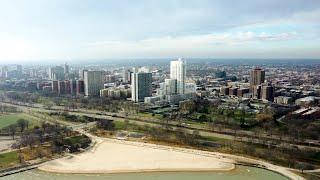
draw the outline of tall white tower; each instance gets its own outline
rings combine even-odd
[[[183,94],[185,93],[185,89],[186,71],[186,61],[180,58],[179,59],[175,61],[171,61],[170,64],[170,79],[176,79],[177,81],[177,93],[179,94]]]

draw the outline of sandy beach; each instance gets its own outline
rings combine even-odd
[[[10,150],[13,143],[14,144],[16,141],[16,139],[14,140],[13,141],[11,136],[0,136],[0,152],[8,150]]]
[[[93,148],[83,153],[75,155],[70,155],[66,157],[48,162],[39,167],[40,170],[58,173],[84,173],[88,174],[93,173],[115,173],[138,172],[158,172],[181,171],[229,171],[234,169],[236,162],[243,162],[261,165],[270,170],[281,174],[293,180],[302,180],[305,179],[292,172],[287,168],[271,164],[267,162],[239,156],[214,152],[203,151],[191,149],[166,146],[147,143],[111,139],[92,136],[92,137],[96,143]]]
[[[137,142],[133,142],[109,139],[99,139],[94,148],[86,152],[76,155],[74,155],[59,159],[49,162],[40,167],[38,169],[50,172],[69,173],[108,173],[131,172],[141,172],[164,171],[227,171],[235,168],[234,161],[230,159],[222,157],[221,155],[210,154],[203,151],[192,150],[183,148],[174,148],[166,146]]]

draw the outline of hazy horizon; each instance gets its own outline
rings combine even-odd
[[[148,65],[163,64],[167,64],[171,61],[178,58],[114,58],[112,59],[95,59],[67,60],[63,59],[57,60],[40,60],[16,61],[8,61],[4,62],[0,61],[0,65],[14,65],[18,64],[25,65],[50,65],[48,66],[55,65],[62,65],[66,63],[70,65],[95,65],[102,64],[106,65],[110,64],[119,65],[123,64],[126,65],[134,65],[139,66]],[[320,61],[320,59],[312,58],[184,58],[188,64],[199,63],[221,64],[248,65],[252,65],[275,64],[288,64],[288,63],[297,65],[302,64],[308,65],[313,64],[318,64]]]

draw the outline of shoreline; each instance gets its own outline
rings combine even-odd
[[[120,174],[118,173],[124,174],[129,173],[127,174],[134,173],[146,173],[165,172],[228,172],[236,169],[236,166],[233,167],[235,168],[225,169],[154,169],[128,170],[121,170],[103,171],[86,171],[84,170],[80,172],[78,171],[59,171],[47,169],[40,169],[42,168],[38,167],[38,170],[50,173],[67,174]]]
[[[135,172],[147,172],[192,171],[229,171],[235,168],[234,161],[218,155],[204,153],[203,151],[159,145],[137,142],[126,141],[111,139],[106,139],[98,138],[95,146],[88,151],[77,155],[72,155],[53,161],[48,162],[38,168],[43,171],[63,173],[112,173]],[[108,155],[110,153],[110,157],[103,157]]]
[[[95,137],[96,144],[89,151],[76,155],[72,155],[52,161],[43,164],[42,166],[38,167],[39,170],[54,173],[86,174],[104,174],[127,173],[163,172],[213,172],[230,171],[235,169],[238,163],[245,163],[247,166],[265,169],[279,174],[290,179],[299,180],[303,180],[304,178],[292,172],[287,168],[271,164],[261,160],[257,160],[245,157],[234,155],[215,152],[206,151],[161,145],[139,142],[118,140],[114,139]],[[169,161],[164,164],[165,166],[154,168],[143,165],[144,162],[137,161],[136,164],[142,163],[142,166],[126,168],[112,167],[105,169],[98,168],[93,170],[91,166],[82,166],[76,163],[83,162],[83,159],[78,160],[77,157],[82,156],[88,156],[92,155],[98,151],[101,145],[106,142],[110,143],[114,146],[119,145],[133,148],[141,148],[142,150],[146,149],[157,152],[164,151],[175,154],[176,153],[184,154],[187,159],[190,156],[205,158],[205,160],[211,159],[210,163],[217,163],[210,168],[205,168],[204,165],[196,166],[190,165],[190,167],[180,167],[179,164],[170,167],[170,164],[174,164],[175,162]],[[201,163],[196,160],[192,163]],[[79,166],[77,170],[74,166]],[[73,166],[69,164],[67,163],[73,163]],[[99,157],[99,154],[95,155]],[[215,162],[211,162],[212,159]],[[123,163],[128,163],[124,161]]]

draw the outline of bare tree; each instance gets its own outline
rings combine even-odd
[[[13,139],[15,139],[15,135],[17,130],[17,125],[15,124],[11,124],[13,125],[9,125],[8,129]]]
[[[23,119],[19,119],[17,122],[17,125],[20,129],[21,134],[26,128],[28,128],[29,121],[28,123],[28,121]]]
[[[27,145],[32,149],[34,144],[36,143],[36,138],[35,140],[34,134],[31,134],[27,133],[29,134],[24,134],[21,139],[22,143],[23,144]]]
[[[20,143],[18,147],[19,151],[18,149],[19,154],[18,155],[19,162],[21,165],[24,161],[24,157],[22,153],[21,146],[21,145]]]

